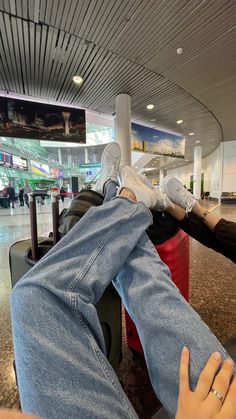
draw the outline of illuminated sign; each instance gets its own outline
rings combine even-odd
[[[12,162],[12,154],[7,153],[2,151],[0,151],[0,165],[8,167],[12,167],[13,163]]]
[[[25,158],[13,155],[12,157],[13,163],[13,167],[20,170],[27,171],[28,169],[27,159],[25,159]]]

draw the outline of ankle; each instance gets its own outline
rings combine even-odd
[[[128,198],[133,201],[136,202],[137,202],[137,200],[136,196],[133,191],[125,187],[123,187],[119,193],[119,196],[122,196]]]

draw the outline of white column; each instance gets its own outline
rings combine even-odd
[[[116,96],[116,140],[121,148],[121,165],[131,165],[131,105],[130,96],[127,94],[120,94]]]
[[[62,164],[62,153],[61,148],[58,148],[58,160],[60,167]],[[59,186],[61,187],[63,184],[63,179],[59,179]]]
[[[68,163],[71,167],[72,165],[72,156],[70,153],[68,156]]]
[[[164,177],[164,173],[162,169],[160,169],[159,172],[159,184],[160,186]]]
[[[202,146],[195,146],[194,149],[194,164],[193,183],[193,194],[196,199],[200,199],[201,197],[201,179],[202,159]]]
[[[85,151],[85,155],[84,159],[85,163],[89,163],[88,150],[88,149],[86,146],[84,150]]]

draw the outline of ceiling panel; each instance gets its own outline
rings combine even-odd
[[[120,93],[131,94],[132,118],[137,121],[143,121],[150,125],[152,119],[156,119],[155,125],[163,126],[188,137],[188,132],[195,132],[194,139],[187,140],[187,153],[191,159],[196,138],[201,138],[204,156],[215,149],[222,139],[235,139],[236,121],[232,109],[236,109],[236,4],[235,0],[76,0],[0,0],[0,88],[3,90],[80,106],[109,114],[115,114],[115,96]],[[73,75],[81,75],[85,82],[79,87],[72,82]],[[156,106],[151,112],[146,109],[147,103],[152,103]],[[178,47],[183,47],[183,52],[180,56],[175,52]],[[181,126],[176,125],[176,119],[185,119]]]

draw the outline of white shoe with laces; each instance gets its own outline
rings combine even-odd
[[[163,190],[171,201],[175,204],[179,205],[180,206],[188,212],[191,212],[195,204],[196,205],[197,204],[197,200],[184,186],[177,178],[169,176],[166,176],[163,180],[161,185]]]
[[[156,196],[157,201],[155,206],[152,210],[162,212],[167,210],[167,208],[173,208],[174,206],[173,204],[165,193],[158,188],[153,186],[146,176],[141,174],[140,177],[140,178],[146,186],[150,187],[154,192]]]
[[[118,193],[124,188],[131,190],[134,194],[136,198],[137,202],[142,202],[149,208],[154,208],[157,200],[154,191],[149,187],[141,180],[139,176],[133,168],[129,166],[121,166],[119,170],[119,179],[120,187]]]
[[[117,182],[119,165],[120,165],[121,155],[120,147],[118,143],[116,142],[112,142],[107,145],[103,151],[101,159],[101,172],[99,178],[97,182],[93,188],[93,190],[101,194],[103,194],[103,189],[105,182],[109,179]]]

